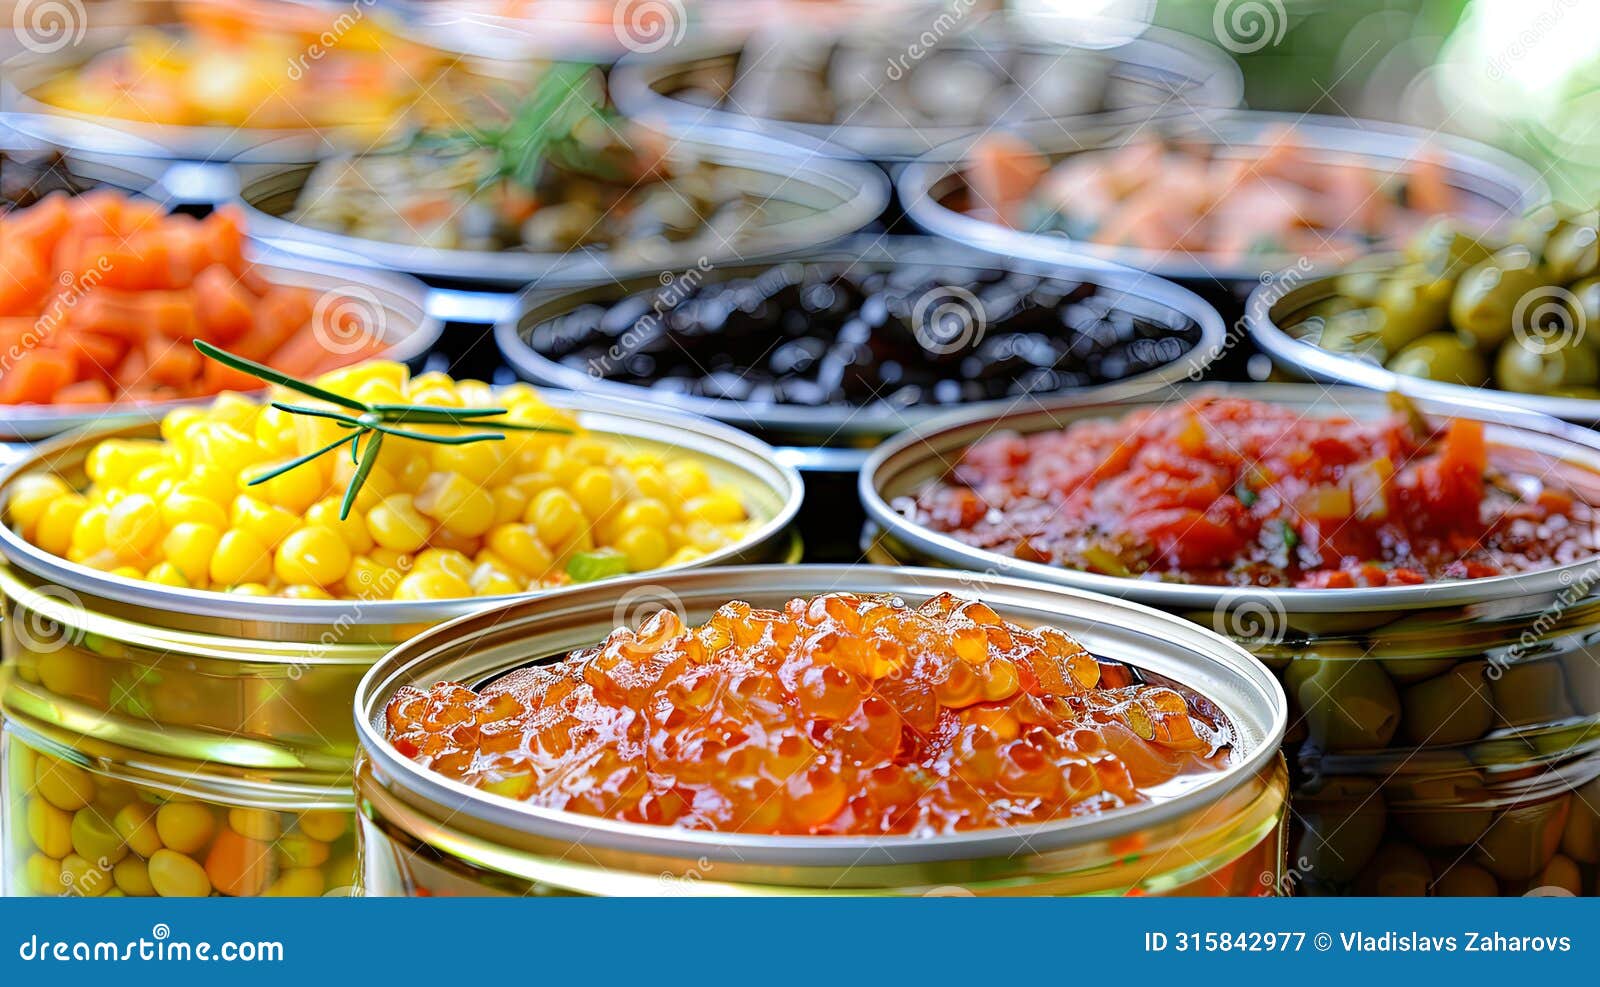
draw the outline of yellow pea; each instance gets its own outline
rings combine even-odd
[[[146,862],[138,857],[128,857],[117,863],[113,869],[113,879],[116,887],[129,896],[153,896],[156,892],[150,878]]]
[[[265,842],[271,842],[279,836],[281,828],[278,814],[272,810],[252,808],[235,807],[228,811],[228,825],[236,832],[245,837]]]
[[[103,869],[95,862],[76,854],[69,854],[61,863],[61,872],[60,883],[65,893],[88,897],[102,896],[113,887],[113,879],[108,870]]]
[[[161,849],[149,861],[147,867],[149,881],[156,894],[163,897],[196,897],[210,895],[211,885],[204,868],[196,861],[172,849]]]
[[[72,812],[89,803],[94,796],[95,786],[91,775],[82,768],[55,757],[40,755],[37,764],[35,786],[37,792],[58,808]]]
[[[156,825],[157,807],[140,802],[133,802],[119,810],[113,820],[113,828],[129,847],[139,856],[147,859],[163,847]]]
[[[287,868],[266,891],[264,896],[275,897],[316,897],[322,895],[327,885],[320,869],[305,867]]]
[[[215,832],[216,820],[210,808],[193,802],[171,802],[159,807],[156,816],[156,830],[164,846],[181,854],[196,853],[206,846]]]
[[[40,853],[33,853],[28,858],[24,866],[23,877],[29,894],[36,896],[51,896],[60,894],[62,888],[61,879],[61,865],[60,861]]]
[[[345,812],[333,811],[309,811],[302,814],[299,818],[298,824],[300,831],[313,839],[327,843],[331,843],[345,833],[350,821],[349,814]]]
[[[326,862],[330,855],[330,848],[327,843],[301,834],[289,834],[277,842],[277,849],[290,867],[316,867]]]
[[[95,806],[88,806],[77,811],[72,817],[70,834],[73,850],[80,856],[88,860],[111,865],[121,860],[128,853],[128,847],[112,825]]]
[[[27,828],[29,836],[35,847],[46,856],[59,860],[72,852],[71,828],[72,815],[40,798],[28,799],[27,814]]]

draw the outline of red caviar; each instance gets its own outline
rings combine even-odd
[[[518,670],[477,691],[452,683],[399,690],[386,709],[388,739],[405,755],[453,779],[532,804],[627,821],[768,834],[935,834],[1090,814],[1159,796],[1150,791],[1180,775],[1220,768],[1229,755],[1229,730],[1198,711],[1184,693],[1142,680],[1130,666],[1097,660],[1064,631],[1011,625],[986,605],[942,594],[913,609],[899,599],[841,593],[791,601],[779,612],[732,601],[696,628],[664,609],[636,630],[617,628],[600,646],[573,653],[563,661]]]
[[[1454,419],[1440,433],[1425,432],[1403,415],[1375,421],[1309,416],[1294,408],[1240,399],[1212,398],[1026,436],[1000,433],[970,446],[947,478],[894,505],[904,516],[968,544],[1029,561],[1110,574],[1207,584],[1337,588],[1397,585],[1521,572],[1578,561],[1596,553],[1595,509],[1572,492],[1584,485],[1593,497],[1599,478],[1579,479],[1571,468],[1532,453],[1489,446],[1481,423]]]

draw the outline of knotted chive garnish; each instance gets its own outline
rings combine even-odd
[[[397,427],[403,425],[491,426],[502,430],[571,434],[571,428],[487,420],[509,413],[503,408],[455,408],[421,405],[361,402],[285,374],[197,339],[193,343],[204,356],[261,380],[346,409],[341,411],[273,401],[271,406],[287,413],[332,420],[351,434],[280,465],[248,481],[249,486],[261,484],[349,444],[351,458],[356,467],[341,502],[340,520],[347,519],[357,496],[375,464],[385,437],[389,435],[443,445],[462,445],[485,441],[503,441],[506,436],[499,431],[454,435],[438,435]],[[362,439],[369,438],[363,449]]]

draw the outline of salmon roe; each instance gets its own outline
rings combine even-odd
[[[996,434],[970,446],[948,476],[893,506],[908,519],[973,546],[1029,561],[1106,574],[1202,584],[1323,588],[1401,585],[1523,572],[1579,561],[1596,553],[1595,475],[1532,450],[1490,444],[1480,422],[1454,419],[1436,433],[1400,414],[1373,421],[1309,416],[1301,409],[1243,399],[1211,398],[1030,435]]]
[[[1098,660],[1060,629],[1017,627],[984,604],[942,594],[913,609],[898,598],[840,593],[790,601],[780,612],[731,601],[696,628],[664,609],[635,630],[617,628],[601,644],[552,663],[517,670],[477,691],[452,683],[399,690],[386,708],[387,736],[400,753],[457,781],[531,804],[624,821],[765,834],[938,834],[1087,815],[1161,796],[1154,789],[1182,775],[1215,770],[1229,758],[1230,731],[1173,688],[1146,681],[1130,666]]]

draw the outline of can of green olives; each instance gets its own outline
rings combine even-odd
[[[1526,573],[1398,586],[1334,590],[1200,585],[1098,574],[1019,559],[974,547],[910,521],[893,504],[943,476],[971,443],[996,432],[1034,433],[1093,419],[1115,419],[1159,406],[1154,398],[1112,403],[1057,404],[988,419],[954,417],[890,441],[877,451],[862,474],[860,492],[871,523],[864,546],[871,560],[886,564],[928,563],[1032,579],[1117,595],[1178,614],[1232,637],[1279,675],[1293,709],[1285,747],[1302,786],[1321,776],[1426,779],[1458,779],[1465,764],[1495,780],[1531,774],[1566,780],[1567,792],[1584,781],[1579,769],[1600,747],[1600,670],[1592,641],[1600,624],[1600,567],[1594,558]],[[1584,473],[1600,471],[1600,440],[1590,431],[1512,409],[1419,399],[1414,407],[1431,422],[1465,418],[1483,422],[1488,446],[1560,462]],[[1219,394],[1291,406],[1304,414],[1379,419],[1394,414],[1384,395],[1370,391],[1297,385],[1203,385],[1179,397]],[[1410,818],[1458,803],[1446,799],[1419,803]]]
[[[0,526],[0,710],[4,717],[1,888],[10,895],[193,894],[321,894],[350,889],[355,876],[350,767],[357,743],[348,712],[360,677],[394,644],[427,627],[510,597],[411,602],[388,599],[392,587],[375,587],[372,599],[302,600],[195,591],[100,572],[43,551]],[[721,482],[737,485],[756,524],[749,536],[694,563],[713,565],[798,559],[792,524],[802,493],[799,477],[760,442],[725,426],[622,404],[556,396],[552,403],[571,409],[590,433],[635,449],[692,457]],[[86,485],[85,458],[100,439],[157,437],[154,422],[74,434],[38,448],[0,474],[0,513],[21,477],[49,471],[76,488]]]
[[[807,564],[705,570],[571,588],[458,619],[410,640],[373,667],[358,689],[354,721],[362,749],[356,767],[363,888],[367,895],[1122,895],[1273,895],[1285,885],[1281,857],[1287,774],[1278,751],[1287,711],[1279,684],[1247,653],[1213,632],[1137,605],[1057,586],[938,570]],[[835,592],[887,595],[914,606],[942,593],[983,602],[1004,620],[1025,627],[1051,626],[1071,634],[1096,658],[1128,665],[1135,679],[1169,684],[1224,720],[1232,738],[1226,762],[1215,771],[1184,776],[1184,786],[1158,798],[1047,822],[920,835],[772,835],[623,821],[535,805],[458,782],[405,756],[388,740],[386,712],[398,690],[456,683],[477,690],[510,673],[601,643],[617,625],[633,626],[665,607],[689,625],[700,624],[732,600],[779,611],[791,600]]]

